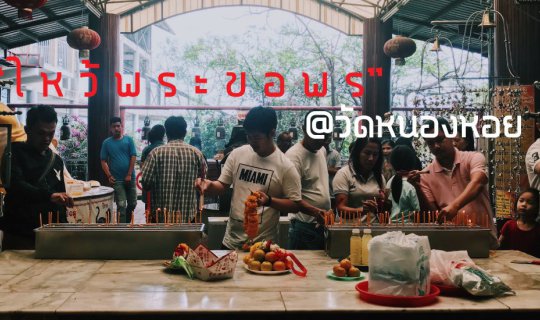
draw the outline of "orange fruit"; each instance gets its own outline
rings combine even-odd
[[[335,276],[336,275],[338,277],[345,277],[347,275],[347,271],[342,267],[337,265],[338,266],[335,266],[333,270]]]
[[[347,259],[343,259],[342,261],[341,259],[340,266],[347,271],[352,267],[352,266],[351,262]]]
[[[273,263],[277,260],[277,258],[275,252],[267,252],[265,256],[265,260],[270,262]]]
[[[251,246],[250,249],[250,253],[253,257],[253,253],[256,252],[254,251],[258,249],[261,243],[262,242],[257,242]]]
[[[243,259],[243,261],[245,264],[249,264],[249,262],[251,259],[252,258],[251,255],[247,254],[246,254]]]
[[[360,270],[357,268],[353,266],[348,270],[348,276],[351,277],[359,277],[360,275]]]
[[[275,261],[273,264],[273,270],[276,271],[281,271],[286,270],[286,266],[284,262],[282,261]]]
[[[268,261],[264,261],[263,263],[262,261],[261,267],[261,271],[272,271],[272,267],[273,267],[272,263]]]
[[[255,251],[252,256],[253,256],[254,260],[260,261],[261,262],[265,261],[265,254],[264,250],[260,249],[255,250]]]
[[[255,260],[254,260],[250,262],[249,269],[259,271],[261,270],[261,263],[259,261]]]

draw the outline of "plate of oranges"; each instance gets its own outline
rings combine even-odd
[[[359,269],[352,265],[349,259],[342,259],[340,263],[334,266],[332,271],[327,271],[327,277],[334,280],[347,281],[355,281],[364,279]]]
[[[274,275],[283,274],[291,272],[290,264],[285,255],[286,251],[282,249],[277,245],[269,241],[264,241],[256,243],[250,247],[250,253],[243,257],[244,268],[250,272],[263,275]]]

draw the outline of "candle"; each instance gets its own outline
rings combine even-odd
[[[39,219],[40,227],[43,227],[42,216],[41,211],[39,214]]]

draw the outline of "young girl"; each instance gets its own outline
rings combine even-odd
[[[416,168],[416,155],[414,151],[408,147],[403,145],[398,145],[393,149],[390,157],[390,161],[396,173],[387,183],[387,188],[391,189],[389,198],[392,202],[391,216],[392,222],[399,222],[402,218],[403,213],[405,220],[409,221],[409,216],[415,211],[420,210],[419,202],[416,191],[413,185],[407,181],[406,177],[408,173]]]
[[[540,198],[538,190],[530,188],[521,193],[518,198],[515,205],[516,219],[506,222],[502,228],[500,238],[499,236],[500,249],[513,250],[518,250],[540,258],[540,225],[535,220],[538,215],[539,203]]]

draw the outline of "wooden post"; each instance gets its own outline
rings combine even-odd
[[[384,53],[383,48],[386,41],[392,38],[392,18],[384,23],[379,18],[370,18],[364,20],[363,45],[363,80],[364,93],[362,99],[362,114],[373,117],[377,115],[382,116],[390,110],[390,89],[391,59]],[[377,77],[369,76],[368,68],[382,68],[383,72],[382,77]]]
[[[101,168],[100,159],[100,152],[102,143],[109,135],[109,119],[113,116],[119,116],[120,112],[119,105],[119,97],[116,90],[115,72],[121,72],[120,63],[120,56],[122,53],[120,46],[120,15],[104,14],[99,19],[90,13],[89,18],[89,27],[98,33],[101,38],[101,43],[99,47],[91,51],[90,61],[95,64],[99,64],[101,68],[90,70],[97,76],[97,94],[89,98],[88,105],[88,173],[89,179],[100,181],[104,186],[109,184]]]

